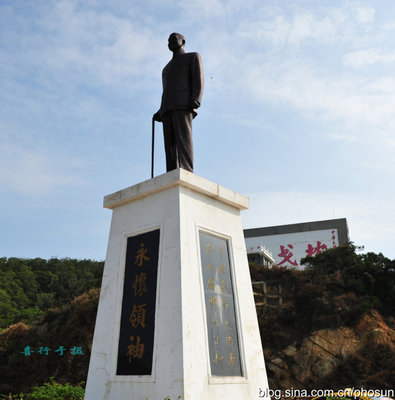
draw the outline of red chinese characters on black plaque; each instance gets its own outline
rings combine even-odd
[[[158,264],[160,229],[127,238],[127,247],[121,318],[117,366],[117,375],[151,375],[154,343],[156,299]]]

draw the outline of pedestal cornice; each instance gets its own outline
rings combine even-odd
[[[104,197],[103,206],[106,208],[113,209],[119,206],[151,195],[168,189],[175,186],[182,186],[220,201],[241,210],[249,209],[249,198],[183,169],[177,169],[161,175],[156,177],[108,195]]]

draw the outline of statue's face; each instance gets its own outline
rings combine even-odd
[[[171,34],[169,37],[168,42],[168,47],[170,51],[174,51],[180,48],[184,43],[184,39],[179,36],[175,34]]]

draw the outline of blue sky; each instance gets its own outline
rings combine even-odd
[[[0,256],[35,257],[66,257],[105,259],[111,212],[101,207],[103,196],[150,178],[151,136],[151,116],[159,107],[161,92],[161,70],[171,57],[167,44],[168,35],[176,30],[186,36],[186,51],[198,51],[202,56],[205,73],[205,90],[199,115],[194,121],[195,173],[250,197],[250,210],[243,212],[243,226],[249,228],[347,217],[351,239],[367,251],[381,252],[389,258],[395,258],[395,73],[395,5],[394,1],[280,0],[195,0],[191,1],[127,0],[109,1],[83,0],[0,0]],[[157,123],[155,175],[165,172],[161,126]]]

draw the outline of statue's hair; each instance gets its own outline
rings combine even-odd
[[[175,35],[183,40],[184,40],[185,43],[185,39],[184,35],[183,35],[180,33],[174,32],[170,34],[170,36]]]

